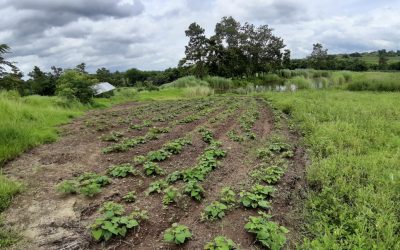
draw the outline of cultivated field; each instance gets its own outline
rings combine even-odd
[[[104,110],[91,111],[81,118],[62,128],[62,138],[57,142],[40,146],[7,163],[3,170],[7,175],[26,184],[27,190],[15,198],[9,209],[4,212],[5,221],[25,237],[13,248],[50,249],[108,248],[129,249],[179,249],[167,241],[187,241],[180,249],[201,249],[217,236],[223,236],[232,240],[243,249],[259,249],[263,246],[280,247],[286,242],[287,248],[294,248],[294,243],[302,240],[301,231],[302,220],[297,211],[300,199],[304,198],[304,170],[306,162],[304,151],[299,145],[297,134],[290,129],[283,114],[270,108],[263,98],[247,96],[219,96],[187,100],[167,101],[146,101],[123,104]],[[163,235],[175,223],[187,226],[193,236],[186,239],[190,234],[173,238]],[[261,211],[270,212],[272,218],[265,214],[257,214]]]

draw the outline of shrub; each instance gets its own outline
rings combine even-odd
[[[71,100],[78,100],[81,102],[86,103],[90,102],[94,94],[94,90],[93,90],[91,81],[87,75],[82,73],[75,70],[67,70],[61,75],[57,81],[56,86],[57,84],[56,91],[57,95],[65,97]]]
[[[256,235],[256,239],[264,246],[272,250],[277,250],[281,249],[284,245],[286,241],[286,235],[289,231],[284,227],[277,224],[273,222],[269,221],[270,216],[264,213],[260,212],[260,216],[250,216],[249,221],[245,226],[245,228],[247,231]]]
[[[232,240],[227,238],[223,236],[216,236],[212,242],[208,242],[204,247],[204,250],[240,250],[239,246],[232,241]]]
[[[168,242],[178,244],[182,244],[184,243],[192,237],[192,234],[187,226],[183,225],[180,225],[176,223],[173,223],[171,227],[167,229],[164,233],[164,240]]]

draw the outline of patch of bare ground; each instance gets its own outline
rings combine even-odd
[[[109,109],[91,112],[70,124],[63,126],[63,137],[57,142],[40,146],[24,154],[6,165],[5,174],[26,184],[26,191],[15,199],[12,205],[4,214],[7,224],[21,233],[25,238],[12,249],[202,249],[206,243],[218,235],[223,235],[240,244],[243,249],[261,249],[259,245],[255,244],[253,236],[245,232],[244,227],[248,216],[257,214],[256,210],[246,209],[239,206],[231,211],[220,221],[210,222],[200,221],[201,213],[205,206],[218,199],[222,187],[229,186],[238,192],[251,186],[253,182],[249,174],[259,162],[255,150],[263,145],[275,129],[272,112],[262,100],[256,100],[260,115],[253,127],[257,139],[234,142],[227,137],[227,132],[233,129],[240,130],[238,117],[246,111],[246,99],[240,102],[239,107],[227,117],[213,124],[210,120],[235,103],[227,98],[215,98],[212,111],[199,119],[189,123],[175,124],[173,120],[179,120],[191,114],[197,114],[196,105],[201,105],[201,100],[191,101],[169,102],[156,106],[151,103],[132,103],[119,105]],[[55,187],[62,180],[69,179],[89,171],[105,174],[109,165],[131,162],[134,156],[146,154],[150,151],[160,149],[166,142],[191,134],[192,144],[185,146],[182,152],[159,164],[168,174],[176,170],[183,170],[195,165],[199,156],[207,146],[197,131],[203,125],[212,130],[216,139],[222,142],[222,146],[227,152],[227,156],[221,160],[220,166],[208,175],[201,184],[205,190],[205,196],[199,203],[184,195],[174,204],[164,207],[162,203],[162,194],[147,195],[146,190],[150,183],[166,177],[150,177],[143,175],[124,178],[113,178],[112,184],[104,188],[100,194],[91,199],[78,196],[65,196],[56,192]],[[301,222],[297,210],[298,198],[305,186],[304,177],[305,154],[298,141],[298,136],[290,131],[285,124],[280,130],[287,136],[295,147],[295,156],[290,162],[286,173],[277,186],[278,191],[273,200],[273,219],[291,230],[287,247],[292,248],[294,243],[299,239],[298,226]],[[104,243],[94,242],[87,227],[98,217],[98,210],[106,200],[122,203],[129,212],[136,206],[149,212],[150,219],[144,222],[136,229],[129,232],[125,238],[116,238]],[[172,120],[152,122],[152,127],[171,127],[170,132],[159,135],[158,139],[137,146],[125,152],[102,154],[101,149],[114,143],[101,141],[100,136],[115,131],[123,132],[125,139],[144,135],[149,129],[140,131],[129,129],[132,124],[138,124],[161,114],[166,108],[177,115]],[[193,233],[193,239],[179,248],[162,241],[163,232],[175,222],[187,225]],[[122,198],[128,191],[136,191],[138,200],[132,204],[123,203]],[[174,185],[178,187],[184,185],[178,182]],[[136,167],[142,171],[142,166]]]

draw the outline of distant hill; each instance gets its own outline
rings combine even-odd
[[[343,59],[351,59],[358,58],[364,61],[369,65],[378,64],[379,60],[378,51],[375,51],[371,52],[364,52],[360,53],[356,52],[357,53],[343,54],[336,54],[337,57]],[[392,63],[400,62],[400,50],[396,51],[387,51],[386,54],[388,61],[389,64]]]

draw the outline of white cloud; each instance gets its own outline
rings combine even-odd
[[[24,0],[18,1],[0,0],[0,42],[9,44],[13,51],[11,60],[18,62],[18,66],[27,74],[35,64],[47,70],[53,65],[64,67],[72,67],[84,61],[92,72],[99,67],[123,70],[133,67],[144,69],[162,69],[175,66],[184,54],[184,47],[187,42],[184,31],[191,22],[197,22],[206,29],[208,35],[213,33],[215,24],[224,16],[231,15],[240,22],[250,22],[257,25],[267,24],[274,28],[276,34],[282,37],[295,58],[309,54],[313,43],[321,42],[333,53],[382,49],[400,49],[400,4],[389,0],[375,1],[350,0],[346,1],[320,0],[297,1],[293,0],[179,0],[173,1],[151,0],[142,1],[136,0],[111,1],[101,0],[92,1],[76,0],[63,1],[41,0]]]

